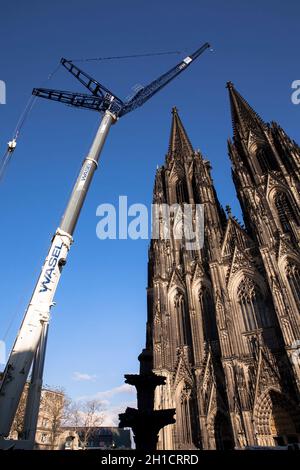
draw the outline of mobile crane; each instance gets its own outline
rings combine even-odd
[[[100,155],[111,126],[120,118],[142,105],[183,71],[203,53],[210,45],[206,43],[192,54],[185,58],[163,75],[138,91],[133,97],[124,102],[108,89],[86,73],[78,68],[72,61],[62,58],[61,63],[77,80],[89,90],[90,94],[77,93],[41,88],[34,88],[32,94],[36,96],[64,103],[75,107],[88,109],[100,112],[103,116],[88,154],[83,163],[59,227],[54,234],[49,251],[36,284],[4,371],[0,387],[0,448],[8,448],[11,441],[7,440],[20,399],[33,364],[30,390],[29,391],[25,419],[24,441],[15,441],[15,447],[28,448],[33,448],[37,420],[48,327],[50,316],[50,310],[54,303],[54,297],[73,239],[73,234],[94,173],[97,168]]]

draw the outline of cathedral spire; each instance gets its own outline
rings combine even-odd
[[[232,82],[227,82],[227,86],[229,93],[230,102],[232,119],[233,130],[235,138],[239,136],[242,137],[247,138],[249,134],[249,131],[251,131],[255,134],[262,134],[262,128],[266,127],[265,123],[249,104],[239,93],[235,88]]]
[[[169,156],[177,158],[179,157],[190,156],[193,152],[193,148],[189,139],[179,116],[177,108],[173,106],[172,111],[172,116],[173,114],[169,146]]]

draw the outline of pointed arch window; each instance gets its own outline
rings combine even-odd
[[[183,295],[181,292],[177,292],[174,298],[174,308],[176,313],[177,345],[177,346],[181,346],[186,344],[186,319],[185,304],[185,300]]]
[[[295,213],[287,196],[284,192],[277,192],[274,198],[274,203],[277,210],[278,216],[284,232],[289,232],[291,231],[291,227],[290,222],[292,220],[296,223],[297,223],[297,219]]]
[[[286,267],[286,275],[294,298],[300,309],[300,270],[298,265],[292,263],[288,263]]]
[[[177,181],[176,186],[176,198],[178,203],[189,203],[189,198],[187,186],[186,181],[185,181],[182,179],[181,179]]]
[[[200,199],[200,193],[199,188],[200,184],[197,180],[196,174],[196,170],[194,167],[192,177],[192,187],[194,202],[199,204],[201,202]]]
[[[196,401],[190,385],[185,382],[177,399],[177,404],[176,417],[177,415],[176,424],[176,436],[178,440],[178,444],[182,446],[196,444],[197,438],[197,426],[195,418],[198,415]]]
[[[271,153],[269,149],[265,148],[259,148],[256,153],[256,157],[262,173],[263,174],[273,170],[278,170],[278,165],[275,156]]]
[[[214,306],[212,298],[209,289],[205,286],[201,286],[199,293],[199,299],[200,307],[202,314],[204,322],[204,332],[206,340],[213,340],[217,339],[217,331],[215,317]]]
[[[245,331],[250,331],[255,330],[258,328],[265,327],[270,325],[268,314],[268,309],[265,300],[262,295],[258,287],[251,278],[244,278],[240,284],[238,290],[238,300],[243,321]]]

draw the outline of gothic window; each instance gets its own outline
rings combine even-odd
[[[196,204],[200,204],[201,203],[200,196],[200,190],[199,188],[200,182],[197,181],[196,173],[194,168],[192,176],[192,188],[194,201]]]
[[[178,180],[176,186],[176,198],[178,203],[189,203],[189,198],[187,186],[185,181],[183,180]]]
[[[218,411],[216,415],[214,424],[216,447],[217,450],[229,450],[234,449],[234,442],[229,418],[219,411]]]
[[[290,263],[286,266],[286,275],[293,295],[295,300],[300,307],[300,272],[299,267],[294,264]]]
[[[273,170],[277,170],[278,168],[277,162],[275,156],[266,148],[261,148],[257,150],[256,157],[261,170],[262,174],[266,173],[269,171]]]
[[[262,327],[269,326],[268,310],[264,299],[260,291],[255,283],[249,278],[244,278],[240,284],[238,290],[238,300],[243,321],[245,331],[251,331]]]
[[[199,298],[200,308],[204,321],[204,329],[205,339],[208,340],[210,339],[213,340],[217,339],[217,331],[216,327],[214,307],[212,299],[209,290],[206,286],[202,286],[199,291]]]
[[[185,302],[183,294],[179,292],[178,291],[174,298],[174,307],[176,314],[177,339],[177,345],[180,346],[186,344],[186,321],[185,306]]]
[[[42,443],[46,443],[48,439],[48,437],[47,433],[42,433],[40,437],[41,444]]]
[[[192,426],[193,410],[192,402],[193,400],[191,390],[189,386],[185,384],[181,392],[179,402],[179,408],[177,411],[178,419],[176,420],[178,437],[179,442],[181,445],[186,444],[193,444]]]
[[[275,206],[277,210],[278,216],[284,232],[288,232],[292,230],[291,229],[290,221],[293,220],[296,222],[296,218],[295,213],[287,196],[284,192],[278,192],[275,196],[274,200]]]

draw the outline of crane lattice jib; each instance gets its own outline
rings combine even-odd
[[[73,240],[73,236],[77,222],[95,172],[98,166],[101,153],[111,127],[116,122],[118,118],[132,111],[143,104],[184,70],[210,46],[206,42],[203,46],[160,77],[141,89],[130,99],[124,102],[108,89],[77,67],[70,61],[62,59],[61,63],[77,80],[89,90],[89,94],[76,93],[65,91],[35,88],[32,94],[79,108],[91,109],[103,114],[89,151],[83,162],[58,228],[55,233],[24,315],[23,320],[7,362],[0,385],[0,448],[6,448],[9,443],[7,439],[32,365],[33,363],[33,372],[29,389],[24,422],[24,435],[33,447],[37,423],[42,379],[46,347],[47,334],[51,308],[55,305],[54,298],[67,257]]]
[[[192,54],[181,60],[178,64],[146,86],[142,88],[131,98],[124,102],[111,91],[85,72],[80,69],[69,60],[62,58],[61,63],[77,80],[91,92],[91,94],[85,94],[74,92],[37,88],[32,91],[34,95],[51,100],[61,102],[65,104],[80,108],[88,109],[100,112],[111,111],[116,117],[120,117],[128,113],[141,106],[160,90],[181,73],[210,46],[207,42]]]

